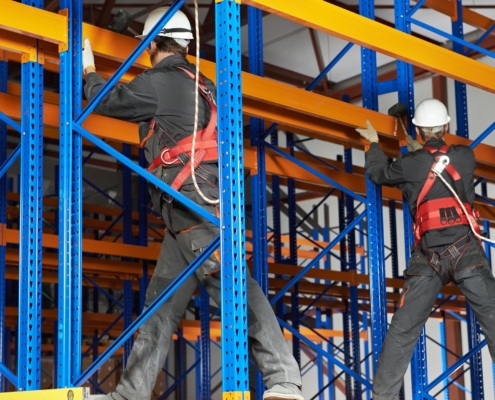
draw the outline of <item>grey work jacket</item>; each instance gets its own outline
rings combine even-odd
[[[160,61],[154,68],[146,70],[137,76],[129,84],[118,84],[103,98],[95,111],[102,115],[133,122],[139,122],[139,130],[140,142],[147,136],[152,118],[177,142],[193,133],[194,121],[195,93],[195,85],[193,80],[183,71],[176,67],[183,67],[194,73],[196,67],[179,55],[172,55]],[[91,73],[86,76],[86,83],[83,90],[89,101],[97,94],[106,82],[103,78],[96,73]],[[155,133],[146,141],[145,153],[148,163],[152,162],[159,154],[164,145]],[[199,107],[198,130],[202,129],[208,124],[211,113],[210,106],[203,97],[199,95]],[[167,184],[171,184],[178,172],[182,169],[181,165],[170,168],[158,168],[153,172]],[[150,192],[155,210],[160,212],[160,197],[162,193],[150,184]],[[203,165],[217,177],[217,162]],[[205,84],[215,97],[215,87],[211,79],[205,78]],[[190,179],[184,184],[190,184],[192,180]]]
[[[390,163],[378,144],[372,143],[366,155],[366,162],[365,167],[370,179],[374,183],[399,188],[407,199],[413,219],[416,212],[416,202],[434,161],[434,156],[429,152],[423,149],[407,154],[402,154],[394,161]],[[473,150],[467,146],[459,145],[451,145],[447,153],[451,163],[456,169],[460,175],[467,202],[472,206],[475,197],[474,182],[474,171],[476,167],[476,163]],[[469,226],[465,225],[458,226],[428,231],[422,236],[421,247],[432,247],[451,244],[467,234],[470,230]],[[423,201],[449,197],[453,197],[450,191],[441,180],[437,179]],[[438,149],[446,143],[440,139],[430,139],[424,144]],[[445,171],[442,175],[454,188],[453,181]]]

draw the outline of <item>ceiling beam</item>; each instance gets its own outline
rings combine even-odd
[[[97,20],[96,25],[100,27],[107,28],[109,24],[112,17],[112,11],[115,5],[116,1],[117,0],[105,0],[102,9],[99,14],[99,16]]]

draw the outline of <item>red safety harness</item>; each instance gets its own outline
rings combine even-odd
[[[168,135],[163,128],[158,125],[155,120],[152,120],[149,132],[145,138],[141,141],[140,146],[142,148],[153,133],[161,135],[162,140],[165,144],[161,151],[159,156],[154,159],[147,168],[148,171],[153,171],[160,166],[167,168],[182,164],[184,166],[177,175],[171,185],[172,189],[179,190],[191,175],[191,162],[190,158],[191,154],[193,136],[192,134],[177,142]],[[211,109],[211,115],[208,125],[203,129],[197,132],[195,145],[194,168],[196,170],[202,162],[213,161],[218,160],[217,123],[217,108],[213,98],[212,94],[205,85],[204,79],[201,75],[199,78],[199,91],[202,96],[208,103]],[[193,80],[195,80],[195,75],[186,69],[181,67],[176,67],[183,71]]]
[[[413,228],[415,236],[415,244],[418,244],[422,236],[426,231],[445,228],[458,225],[469,225],[470,218],[478,234],[480,234],[480,228],[476,221],[479,217],[479,213],[471,208],[470,204],[466,202],[460,175],[450,162],[445,167],[445,171],[451,176],[454,181],[458,195],[461,199],[468,214],[465,214],[456,198],[452,197],[423,201],[425,197],[435,182],[437,177],[432,171],[428,175],[427,179],[417,199],[417,209]],[[449,146],[445,145],[438,149],[426,145],[423,149],[433,154],[437,153],[446,154],[448,150]],[[440,161],[440,157],[435,157],[431,170],[433,170]]]

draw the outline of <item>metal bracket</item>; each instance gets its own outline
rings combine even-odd
[[[69,32],[69,10],[68,8],[64,8],[66,9],[59,10],[59,14],[65,17],[65,22],[66,28],[67,26],[66,32]],[[69,42],[68,40],[64,43],[59,43],[58,46],[58,51],[59,53],[64,52],[69,50]]]

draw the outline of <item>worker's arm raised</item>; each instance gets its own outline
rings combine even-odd
[[[151,77],[146,72],[139,75],[128,84],[120,84],[115,86],[102,100],[95,111],[102,115],[130,121],[143,121],[152,118],[156,113],[158,103],[155,89],[152,83]],[[106,82],[103,78],[96,73],[88,73],[86,77],[86,83],[84,87],[85,96],[90,100],[96,96]]]
[[[366,154],[366,159],[365,168],[371,181],[376,184],[390,186],[394,187],[406,183],[402,162],[402,157],[399,158],[391,163],[389,163],[388,159],[380,148],[378,143],[371,143],[370,148]]]

